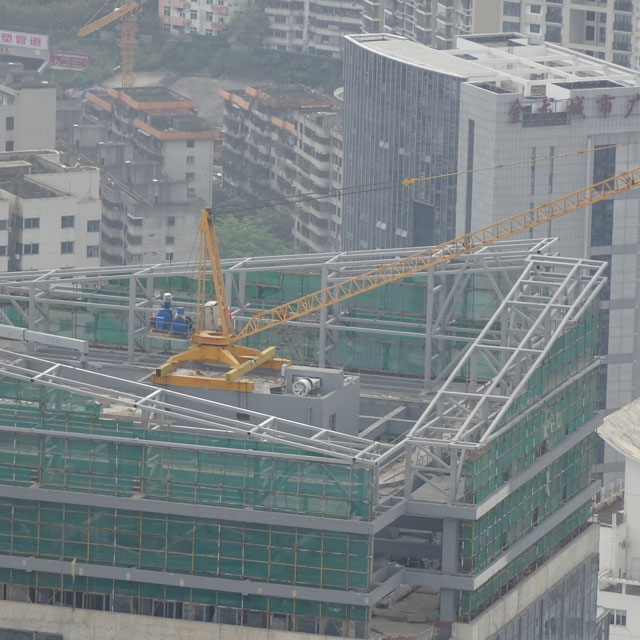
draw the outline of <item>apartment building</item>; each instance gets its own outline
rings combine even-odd
[[[272,49],[334,57],[342,57],[343,35],[361,32],[363,0],[266,0],[265,11],[270,23],[270,29],[265,40],[265,45]]]
[[[336,198],[315,196],[325,194],[329,196],[341,183],[341,115],[334,99],[300,85],[285,85],[274,87],[247,87],[242,90],[224,90],[219,93],[224,100],[223,143],[222,163],[225,182],[259,200],[295,195],[313,194],[314,197],[302,198],[296,202],[293,214],[293,234],[296,247],[301,251],[326,251],[337,246],[340,233]]]
[[[100,181],[99,169],[92,167],[69,167],[61,164],[59,152],[50,150],[34,150],[30,151],[0,153],[0,271],[18,271],[78,267],[94,267],[100,265],[101,204],[99,191]]]
[[[198,227],[200,210],[212,202],[212,178],[216,148],[220,133],[209,128],[205,120],[197,116],[196,103],[164,87],[137,88],[111,89],[85,95],[85,122],[72,127],[71,140],[73,147],[103,168],[102,195],[105,206],[103,232],[103,257],[105,264],[175,261],[192,259],[193,239]]]
[[[248,0],[158,0],[158,10],[164,31],[175,36],[186,34],[193,34],[211,36],[217,36],[227,25],[229,20],[234,13],[246,9]]]
[[[364,0],[363,31],[367,33],[392,33],[441,49],[454,48],[457,35],[505,32],[521,32],[530,37],[532,42],[553,42],[601,59],[628,67],[640,68],[640,41],[633,33],[633,26],[637,21],[640,4],[633,0],[584,0],[580,2],[561,0],[425,0],[416,3],[412,0],[400,0],[390,3],[379,0]]]

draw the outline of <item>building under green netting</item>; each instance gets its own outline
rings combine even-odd
[[[146,324],[166,290],[192,314],[196,305],[197,274],[190,264],[8,275],[0,277],[0,315],[4,323],[26,328],[20,342],[5,342],[0,374],[0,607],[17,602],[165,618],[167,626],[186,621],[255,628],[256,638],[287,638],[287,632],[345,637],[535,638],[550,625],[566,639],[595,638],[597,561],[590,522],[591,502],[599,487],[593,476],[599,383],[599,292],[604,283],[602,262],[557,257],[552,241],[519,240],[502,243],[343,302],[301,320],[256,334],[248,344],[261,348],[272,345],[297,364],[343,369],[361,380],[358,425],[337,424],[327,429],[218,402],[183,390],[153,387],[143,372],[185,346],[186,340],[149,334]],[[293,299],[395,257],[398,252],[249,259],[224,266],[237,331],[256,312]],[[565,571],[551,585],[530,578],[561,557]],[[523,606],[508,619],[496,602],[516,590]],[[89,354],[77,359],[69,338],[90,342]]]

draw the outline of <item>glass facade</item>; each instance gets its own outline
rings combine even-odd
[[[344,75],[345,86],[344,115],[344,186],[367,185],[369,189],[359,189],[357,193],[343,196],[343,249],[350,250],[419,246],[441,243],[455,236],[456,176],[416,183],[410,189],[399,185],[406,178],[455,173],[457,168],[458,120],[461,78],[410,65],[367,49],[351,40],[345,42]],[[398,185],[391,188],[375,189],[389,185]]]

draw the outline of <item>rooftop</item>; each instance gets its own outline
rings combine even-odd
[[[291,84],[293,85],[264,86],[256,88],[250,87],[245,88],[244,93],[259,100],[275,108],[310,109],[324,109],[333,107],[333,99],[301,84]]]
[[[449,75],[471,83],[496,82],[497,86],[511,93],[531,94],[536,86],[552,84],[567,89],[596,89],[612,87],[640,87],[640,75],[624,67],[600,60],[551,43],[532,44],[528,36],[516,33],[460,36],[457,40],[457,48],[450,50],[437,50],[409,40],[401,36],[382,34],[347,36],[347,39],[366,49],[413,66]]]
[[[602,438],[611,446],[623,455],[632,458],[640,459],[640,398],[623,407],[605,418],[603,424],[598,430]]]
[[[149,87],[136,87],[122,88],[118,89],[119,92],[128,96],[137,102],[191,102],[188,98],[177,93],[166,87],[160,86],[153,86]]]

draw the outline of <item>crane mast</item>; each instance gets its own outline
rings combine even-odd
[[[133,76],[136,30],[136,23],[135,14],[142,9],[141,3],[135,0],[124,0],[124,4],[102,17],[83,26],[77,33],[78,37],[83,37],[95,32],[121,18],[123,21],[121,29],[121,67],[122,87],[127,88],[133,86]]]
[[[240,377],[257,367],[277,369],[287,361],[275,358],[275,347],[270,347],[262,352],[234,344],[243,339],[295,319],[430,268],[558,218],[595,203],[615,196],[640,185],[640,166],[600,182],[436,246],[428,248],[295,300],[255,314],[239,333],[234,333],[230,322],[219,331],[206,331],[201,323],[192,337],[192,345],[190,349],[171,358],[154,372],[152,381],[159,384],[252,391],[253,383]],[[203,300],[206,272],[206,257],[209,257],[218,304],[228,320],[228,306],[211,210],[203,210],[201,222],[201,246],[206,245],[206,252],[201,248],[201,262],[199,294],[199,314]],[[223,364],[231,367],[223,378],[174,374],[180,364],[188,361]],[[404,180],[405,187],[415,180]]]

